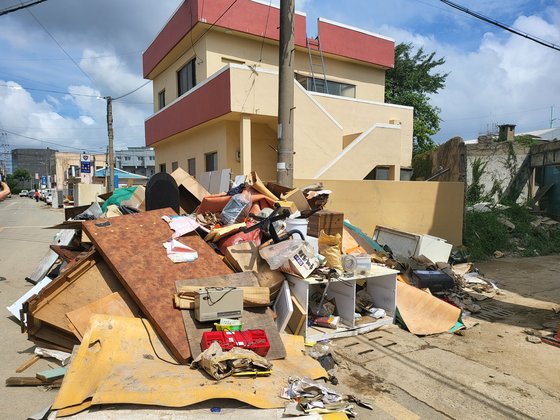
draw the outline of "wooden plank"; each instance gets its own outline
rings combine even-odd
[[[44,278],[54,264],[58,258],[58,254],[50,249],[49,250],[37,265],[33,273],[26,277],[26,280],[34,284],[35,284]],[[59,239],[53,244],[62,245],[69,245],[75,235],[75,231],[71,229],[65,229],[61,231]]]
[[[69,328],[75,335],[81,341],[88,326],[90,317],[94,314],[100,314],[129,317],[137,317],[140,311],[134,302],[126,292],[123,290],[111,294],[75,310],[65,313],[69,323]]]
[[[265,331],[270,344],[270,349],[266,357],[269,360],[274,360],[286,358],[286,351],[279,333],[269,308],[251,308],[243,311],[242,316],[240,319],[243,325],[243,330],[252,329],[261,329]],[[195,358],[202,352],[201,347],[202,336],[204,332],[213,331],[213,322],[202,323],[196,320],[194,316],[194,310],[181,310],[184,323],[184,327],[189,337],[189,343],[192,356]]]
[[[307,317],[307,313],[306,309],[302,306],[294,295],[291,296],[292,301],[293,309],[294,310],[288,322],[287,328],[295,335],[299,335],[306,321]]]
[[[17,368],[15,369],[16,373],[20,373],[24,371],[39,360],[41,356],[35,355],[29,359]]]
[[[270,292],[268,288],[259,286],[257,287],[239,287],[243,292],[243,303],[244,307],[253,307],[270,306]],[[209,287],[206,285],[185,285],[183,286],[177,287],[177,294],[190,298],[195,296],[200,288]],[[182,296],[177,296],[181,299]],[[181,309],[184,309],[181,305]]]
[[[93,249],[88,252],[84,258],[78,261],[49,284],[35,296],[31,297],[23,307],[27,317],[27,329],[29,338],[35,342],[39,341],[57,345],[66,350],[79,343],[68,325],[66,313],[85,306],[114,292],[123,290],[123,286],[100,255]]]
[[[7,387],[22,386],[48,386],[54,388],[59,388],[62,383],[62,379],[58,379],[51,382],[46,382],[42,380],[35,377],[21,377],[10,377],[6,379],[5,384]]]
[[[36,375],[37,378],[45,382],[49,382],[58,379],[62,378],[66,373],[67,369],[67,367],[60,367],[56,368],[39,372]]]
[[[170,208],[111,218],[110,220],[84,222],[83,229],[148,319],[179,362],[186,362],[190,356],[189,346],[180,311],[174,308],[173,303],[177,280],[199,279],[211,276],[231,274],[230,268],[224,264],[219,256],[196,233],[177,239],[198,252],[198,259],[192,262],[182,263],[173,263],[167,256],[162,244],[168,240],[172,232],[166,222],[160,218],[165,215],[172,216],[177,214]]]

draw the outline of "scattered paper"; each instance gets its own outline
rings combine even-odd
[[[198,255],[197,251],[188,246],[183,244],[175,239],[171,239],[171,240],[162,244],[167,251],[167,255],[174,263],[187,262],[191,262],[197,259]]]
[[[174,239],[185,235],[196,230],[200,226],[198,222],[192,218],[188,216],[162,216],[162,219],[168,223],[170,228],[174,231],[172,238]]]

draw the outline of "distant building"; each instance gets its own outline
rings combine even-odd
[[[149,177],[155,173],[155,153],[153,147],[128,147],[128,150],[119,150],[115,152],[116,164],[117,168],[131,173]]]
[[[30,173],[32,180],[26,183],[25,188],[30,188],[40,185],[42,177],[46,177],[46,186],[51,187],[56,184],[55,177],[56,170],[55,155],[58,151],[48,148],[44,149],[32,148],[18,148],[11,151],[12,165],[12,172],[19,168],[25,169]]]

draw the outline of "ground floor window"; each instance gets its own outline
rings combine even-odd
[[[218,159],[217,152],[213,152],[205,154],[205,171],[207,172],[214,171],[218,170]]]
[[[194,158],[189,158],[187,162],[187,169],[189,174],[194,177],[196,176],[196,159]]]
[[[167,164],[163,163],[159,165],[160,171],[161,172],[167,172],[166,169],[166,165]]]
[[[178,162],[176,161],[174,162],[172,162],[172,172],[176,170],[177,168],[178,170]]]

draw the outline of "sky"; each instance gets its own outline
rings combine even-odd
[[[105,96],[118,97],[142,86],[135,92],[113,103],[116,150],[144,144],[144,121],[152,112],[152,86],[142,76],[142,53],[183,0],[48,0],[33,7],[0,16],[0,152],[18,147],[48,147],[68,151],[104,152],[107,140]],[[449,73],[445,88],[431,98],[432,103],[441,109],[441,131],[433,137],[439,144],[455,136],[471,139],[488,132],[496,124],[517,124],[517,132],[549,128],[552,108],[555,126],[560,125],[560,51],[550,49],[462,13],[437,0],[296,0],[296,8],[307,14],[308,36],[316,36],[316,20],[319,16],[394,38],[396,43],[408,42],[446,60],[439,72]],[[454,0],[461,5],[544,40],[560,45],[560,0]],[[19,4],[19,0],[0,0],[0,10]]]

